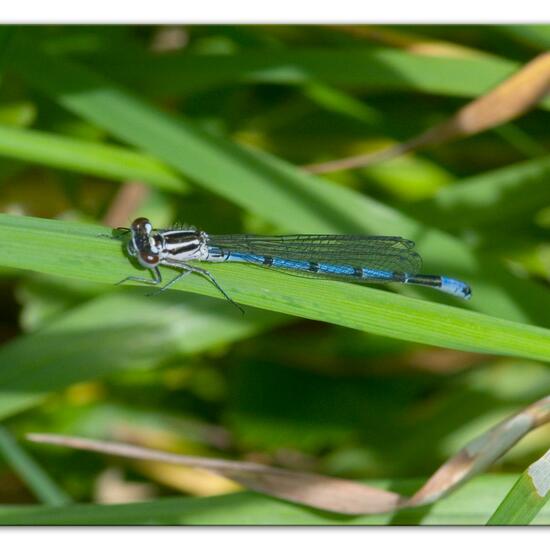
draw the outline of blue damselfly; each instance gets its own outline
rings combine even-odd
[[[358,283],[384,283],[393,282],[434,288],[460,298],[467,299],[471,298],[471,289],[466,283],[446,276],[420,274],[422,259],[414,250],[414,242],[400,237],[349,235],[287,235],[283,236],[235,235],[210,235],[194,228],[155,229],[147,218],[136,218],[129,228],[118,229],[131,234],[127,244],[127,253],[137,259],[141,266],[151,270],[153,279],[134,276],[128,276],[117,284],[130,280],[156,285],[163,281],[158,266],[169,266],[182,271],[160,289],[165,290],[189,273],[196,273],[206,278],[232,303],[231,299],[207,270],[188,263],[195,260],[206,262],[237,262],[286,271],[293,274]]]

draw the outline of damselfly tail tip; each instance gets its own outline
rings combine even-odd
[[[405,275],[404,283],[434,288],[442,292],[467,300],[471,299],[471,289],[469,285],[461,281],[446,276],[432,275],[419,274],[415,275]]]
[[[440,290],[442,291],[461,298],[466,300],[470,300],[472,294],[471,287],[467,284],[461,281],[447,277],[442,276]]]

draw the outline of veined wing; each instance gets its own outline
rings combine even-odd
[[[420,256],[413,250],[414,242],[400,237],[351,235],[297,235],[269,236],[247,235],[209,235],[207,245],[217,247],[226,252],[239,252],[253,255],[270,256],[293,260],[300,260],[321,263],[337,264],[413,274],[420,272],[422,262]]]

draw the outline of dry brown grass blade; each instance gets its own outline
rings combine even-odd
[[[127,226],[134,213],[145,201],[150,193],[150,189],[144,184],[140,182],[125,182],[119,189],[103,219],[103,223],[110,227]]]
[[[486,469],[528,433],[534,429],[550,421],[550,395],[528,406],[523,411],[511,416],[469,443],[458,453],[439,468],[426,483],[408,502],[408,506],[416,506],[430,503],[444,496],[477,474]]]
[[[420,35],[416,33],[407,32],[378,25],[329,25],[331,29],[360,38],[379,43],[384,45],[402,49],[419,55],[460,58],[485,57],[492,57],[489,53],[460,45],[455,43]]]
[[[550,53],[545,53],[538,56],[491,91],[467,104],[448,120],[407,141],[376,152],[322,163],[303,166],[305,170],[314,173],[324,173],[360,167],[390,159],[414,150],[479,133],[514,119],[531,109],[545,97],[550,90]]]
[[[410,498],[364,484],[336,478],[275,468],[253,463],[181,455],[148,449],[128,444],[108,442],[50,434],[28,434],[28,439],[36,442],[53,444],[137,459],[148,460],[204,469],[230,479],[252,490],[289,501],[327,511],[354,515],[386,513],[407,507],[421,506],[435,501],[450,493],[467,480],[487,468],[529,432],[550,420],[550,396],[547,396],[500,423],[471,442],[456,455],[440,467],[419,491]]]
[[[352,515],[373,513],[388,512],[396,508],[402,497],[397,494],[346,480],[270,467],[254,463],[189,456],[154,450],[132,445],[50,434],[28,434],[28,439],[36,442],[53,444],[130,458],[162,462],[203,469],[228,478],[252,490],[298,503],[329,511]]]

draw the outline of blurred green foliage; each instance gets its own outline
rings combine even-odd
[[[549,46],[550,26],[416,26],[385,29],[471,48],[478,55],[461,57],[420,55],[345,28],[310,26],[89,26],[0,28],[0,212],[70,221],[75,240],[81,223],[100,225],[112,212],[123,183],[140,181],[148,193],[127,216],[148,215],[160,226],[185,221],[212,233],[255,232],[351,232],[400,234],[416,241],[428,271],[463,277],[473,285],[471,309],[485,314],[495,333],[503,320],[532,325],[534,346],[548,349],[549,315],[548,215],[550,159],[549,102],[505,127],[367,168],[313,178],[294,166],[349,156],[409,138],[452,115],[464,102],[483,93]],[[199,473],[192,484],[136,463],[24,443],[24,433],[42,431],[125,440],[178,452],[246,459],[356,479],[385,479],[387,487],[412,491],[444,460],[503,417],[550,393],[548,365],[530,359],[497,357],[510,352],[503,343],[493,355],[431,347],[394,329],[392,337],[318,321],[248,307],[244,317],[221,300],[177,291],[152,299],[140,288],[118,288],[84,276],[80,279],[14,269],[6,261],[0,268],[0,414],[5,432],[0,450],[0,523],[110,522],[114,512],[103,506],[48,508],[21,505],[149,500],[120,510],[122,522],[273,523],[332,523],[345,520],[247,493],[202,498],[228,489],[221,485],[209,491]],[[542,428],[524,440],[485,476],[428,512],[352,520],[358,522],[485,523],[524,467],[547,450],[549,429]],[[460,304],[426,291],[410,295],[455,306],[449,327],[461,317]],[[267,279],[284,288],[284,278],[269,275]],[[518,356],[535,357],[526,344]],[[429,304],[417,309],[429,321]],[[8,251],[9,229],[0,243]],[[18,452],[24,467],[13,469]],[[231,280],[236,284],[244,271],[236,271]],[[307,289],[299,281],[288,288]]]

